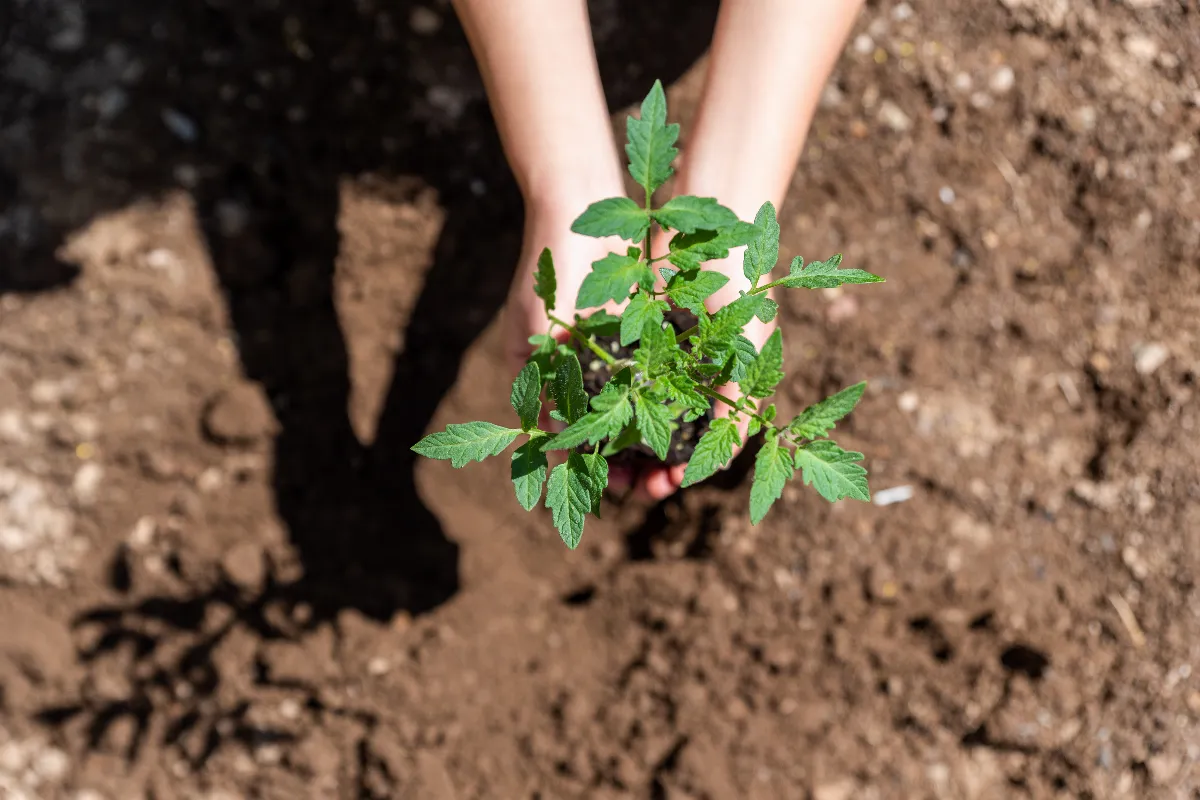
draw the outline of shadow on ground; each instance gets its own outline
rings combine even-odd
[[[53,256],[64,235],[95,216],[182,186],[192,193],[232,320],[245,375],[265,388],[280,425],[274,454],[276,505],[303,564],[303,579],[269,583],[261,595],[246,599],[231,584],[185,599],[162,597],[89,610],[77,622],[103,630],[80,658],[87,661],[132,644],[135,654],[131,700],[97,705],[77,704],[45,710],[49,723],[89,715],[93,746],[116,719],[132,716],[138,727],[131,758],[158,710],[155,699],[185,678],[196,688],[196,699],[162,729],[169,741],[203,724],[209,732],[199,760],[241,729],[237,704],[220,720],[200,720],[201,701],[221,683],[210,654],[231,628],[242,625],[267,638],[292,636],[264,613],[272,604],[307,605],[313,626],[349,607],[375,619],[432,610],[458,591],[458,551],[414,490],[412,443],[418,439],[453,380],[463,353],[499,309],[518,253],[522,214],[519,194],[507,170],[465,39],[449,14],[436,29],[411,24],[412,3],[198,0],[166,3],[90,2],[81,18],[52,3],[30,4],[4,27],[9,79],[1,87],[0,202],[9,208],[0,241],[18,257],[0,266],[0,292],[40,292],[70,283],[76,273]],[[333,302],[333,272],[338,249],[339,180],[362,174],[414,176],[435,189],[446,216],[430,270],[413,312],[373,446],[360,445],[347,420],[348,358]],[[657,4],[650,20],[633,0],[592,4],[601,62],[613,108],[635,102],[653,76],[672,82],[698,58],[710,37],[716,2]],[[199,636],[164,668],[154,656],[168,638],[186,633]],[[205,614],[215,603],[236,610],[217,631],[204,631]]]

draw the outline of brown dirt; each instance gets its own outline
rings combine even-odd
[[[520,213],[461,34],[443,4],[32,0],[0,8],[0,796],[8,798],[379,797],[450,798],[1191,798],[1200,796],[1200,409],[1195,388],[1200,367],[1200,16],[1183,0],[872,3],[836,71],[782,216],[784,253],[845,258],[890,280],[858,291],[789,294],[782,310],[788,365],[784,413],[863,377],[872,387],[839,440],[868,454],[875,491],[911,486],[906,503],[829,505],[796,486],[759,528],[747,524],[745,466],[654,508],[609,506],[575,553],[566,552],[545,515],[519,511],[501,458],[456,474],[443,463],[414,463],[407,448],[427,429],[460,419],[506,419],[507,385],[493,323],[518,245]],[[660,75],[687,134],[716,3],[661,3],[648,23],[639,3],[596,0],[594,19],[614,112],[623,112]]]

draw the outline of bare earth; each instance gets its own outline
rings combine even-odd
[[[467,418],[508,419],[495,322],[519,242],[521,214],[461,32],[444,3],[243,0],[17,0],[0,9],[0,798],[321,798],[508,799],[1200,798],[1200,768],[1200,12],[1188,0],[967,0],[870,3],[830,84],[782,218],[784,256],[828,257],[885,275],[885,285],[788,295],[783,310],[788,373],[784,413],[862,378],[871,388],[838,440],[868,454],[874,491],[911,487],[903,503],[830,505],[796,485],[760,527],[747,524],[748,463],[655,508],[611,502],[575,554],[564,549],[544,512],[525,515],[512,497],[504,458],[461,471],[414,460],[407,448],[427,430]],[[594,1],[592,12],[616,123],[657,76],[687,137],[716,3]]]

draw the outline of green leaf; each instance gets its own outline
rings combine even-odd
[[[660,460],[665,460],[669,450],[672,433],[675,427],[672,415],[667,407],[651,400],[638,393],[635,397],[636,423],[644,442],[650,446]]]
[[[634,343],[640,338],[642,331],[647,324],[653,324],[661,327],[664,317],[664,313],[671,308],[665,301],[653,299],[645,291],[640,291],[631,298],[621,316],[620,335],[620,345],[627,346]]]
[[[584,443],[595,444],[602,439],[615,437],[633,419],[633,410],[630,401],[630,386],[620,384],[614,379],[604,387],[600,394],[591,400],[592,411],[580,418],[554,437],[545,449],[550,450],[570,449]]]
[[[620,325],[620,318],[602,309],[595,312],[586,318],[582,318],[576,315],[575,327],[585,336],[612,336],[618,333]]]
[[[777,302],[770,298],[764,297],[760,302],[756,315],[763,324],[769,323],[776,317],[779,307]]]
[[[780,437],[769,437],[756,455],[755,466],[750,498],[750,516],[752,524],[756,525],[762,520],[773,503],[778,500],[787,481],[793,477],[795,468],[790,451],[780,443]]]
[[[710,407],[710,400],[697,391],[698,383],[682,372],[671,372],[661,378],[660,383],[664,388],[669,398],[675,402],[679,403],[690,409],[702,412],[707,411]]]
[[[530,362],[523,368],[514,381],[510,397],[511,404],[521,420],[522,428],[527,431],[537,428],[541,405],[540,395],[542,386],[539,365],[535,362]]]
[[[718,272],[693,270],[678,273],[671,278],[666,289],[667,296],[678,306],[689,310],[698,315],[701,311],[705,300],[728,283],[728,277]]]
[[[581,308],[586,308],[600,306],[610,300],[620,302],[627,299],[635,282],[648,290],[653,287],[654,277],[646,263],[630,255],[610,254],[604,258],[592,264],[593,270],[585,278],[580,288],[576,304]]]
[[[738,382],[745,380],[747,371],[758,355],[753,343],[743,335],[738,335],[734,339],[731,349],[728,351],[730,359],[729,366],[729,373],[726,379]]]
[[[552,378],[554,373],[554,358],[558,344],[557,340],[552,336],[545,334],[538,334],[528,338],[529,343],[535,346],[527,361],[538,364],[540,374],[544,380]]]
[[[537,261],[537,270],[535,274],[535,292],[544,302],[547,314],[554,310],[557,286],[555,269],[551,252],[549,248],[544,248]]]
[[[661,186],[673,173],[671,163],[678,154],[678,150],[674,146],[679,134],[679,124],[666,124],[667,108],[665,94],[660,80],[656,82],[642,104],[640,118],[628,117],[626,125],[628,142],[625,151],[629,159],[629,172],[637,183],[651,193]]]
[[[445,430],[428,435],[410,448],[420,455],[433,459],[450,460],[453,468],[460,468],[472,461],[482,461],[488,457],[497,455],[510,445],[523,431],[503,427],[487,422],[479,421],[461,424],[449,424]]]
[[[745,245],[759,235],[759,229],[755,226],[738,220],[730,227],[721,232],[709,230],[700,230],[693,234],[680,233],[673,237],[669,244],[670,252],[667,259],[681,269],[690,270],[698,268],[700,264],[706,261],[727,258],[731,249]]]
[[[630,424],[616,437],[609,440],[601,450],[602,455],[609,457],[629,447],[636,445],[642,441],[641,433],[634,424]]]
[[[746,396],[762,398],[768,397],[783,378],[782,367],[783,362],[782,339],[781,333],[777,328],[767,340],[761,351],[746,369],[745,377],[739,381],[740,388]]]
[[[679,352],[675,343],[675,338],[670,328],[664,328],[661,323],[656,324],[652,321],[643,328],[640,339],[640,345],[634,353],[635,362],[643,373],[650,377],[656,375],[662,367],[673,362],[675,357]]]
[[[861,453],[843,450],[830,440],[819,440],[798,448],[794,455],[795,465],[802,470],[805,485],[812,484],[822,496],[831,502],[847,497],[866,502],[870,500],[866,469],[859,464],[864,457]]]
[[[648,213],[631,199],[626,197],[615,197],[593,203],[572,223],[571,230],[575,233],[596,238],[616,236],[635,242],[641,242],[649,230],[650,220]]]
[[[748,245],[743,257],[744,274],[751,283],[752,288],[757,287],[760,278],[764,275],[769,275],[778,260],[780,229],[776,217],[774,206],[768,201],[761,206],[755,217],[755,223],[761,234]]]
[[[836,423],[854,409],[864,392],[867,383],[860,382],[824,399],[808,407],[791,421],[788,426],[789,433],[802,438],[815,439],[826,436]]]
[[[734,344],[735,339],[755,315],[762,299],[762,295],[743,295],[736,300],[721,309],[710,318],[700,316],[699,335],[699,348],[705,354],[719,361]]]
[[[548,462],[542,448],[547,438],[543,436],[534,436],[514,451],[511,464],[511,476],[518,501],[526,511],[531,511],[538,503],[541,497],[543,485],[547,475]]]
[[[757,417],[750,417],[748,422],[747,439],[752,438],[758,434],[762,429],[762,425]]]
[[[608,464],[602,454],[597,452],[583,455],[583,459],[587,468],[589,483],[588,487],[592,501],[592,512],[595,516],[600,517],[600,505],[603,497],[603,493],[608,484]]]
[[[884,282],[883,278],[860,269],[838,269],[842,259],[841,254],[836,254],[826,261],[811,262],[805,269],[802,258],[796,257],[792,263],[789,276],[780,281],[780,285],[790,288],[806,288],[811,289],[834,288],[843,284],[862,284]]]
[[[565,544],[572,550],[577,547],[581,539],[587,514],[597,507],[595,487],[596,480],[595,467],[587,462],[584,456],[572,451],[565,462],[557,466],[550,472],[546,495],[546,507],[552,511],[553,522]]]
[[[558,412],[568,424],[576,422],[586,413],[588,405],[588,396],[583,384],[582,372],[578,356],[571,351],[558,366],[554,379],[549,388],[549,394],[554,401]]]
[[[658,270],[659,274],[662,276],[663,280],[669,282],[678,272],[678,270],[670,267],[660,267]]]
[[[651,212],[654,219],[665,229],[676,230],[685,234],[693,234],[699,231],[713,231],[718,232],[735,225],[739,220],[733,211],[717,202],[716,198],[681,195],[670,199],[661,207]]]
[[[728,418],[718,418],[713,420],[708,431],[700,438],[686,468],[682,483],[683,488],[692,485],[709,477],[730,461],[735,447],[742,443],[735,423]]]

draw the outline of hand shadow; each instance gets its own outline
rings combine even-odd
[[[268,609],[306,607],[305,630],[352,610],[383,621],[402,609],[418,614],[437,608],[458,590],[458,549],[416,493],[411,450],[456,377],[462,355],[501,306],[519,252],[522,206],[493,128],[466,41],[454,18],[444,15],[437,31],[409,25],[414,3],[220,0],[105,0],[87,5],[86,40],[77,48],[47,49],[56,21],[31,15],[14,28],[10,43],[34,55],[62,80],[50,86],[0,89],[26,124],[24,144],[7,152],[8,180],[0,171],[0,198],[23,208],[39,205],[63,208],[23,252],[20,266],[0,275],[0,290],[36,291],[69,282],[72,273],[45,256],[68,230],[100,214],[185,184],[195,199],[205,240],[227,302],[244,374],[264,387],[278,421],[273,478],[276,507],[304,569],[301,578],[284,582],[269,574],[264,590],[251,596],[222,578],[185,596],[136,597],[81,612],[76,626],[98,629],[79,659],[89,663],[133,643],[129,696],[118,701],[68,700],[43,712],[42,721],[62,725],[83,717],[94,749],[114,722],[130,716],[137,731],[125,754],[133,759],[149,730],[159,730],[167,746],[190,736],[203,743],[186,754],[197,766],[229,738],[245,741],[268,734],[246,727],[246,701],[214,703],[221,680],[211,655],[224,636],[240,625],[266,640],[300,635],[279,625]],[[346,415],[351,382],[346,347],[334,304],[334,270],[339,251],[339,182],[364,173],[415,177],[435,190],[446,218],[400,351],[374,443],[360,445]],[[711,37],[716,1],[655,3],[652,16],[637,0],[596,0],[592,10],[606,92],[614,109],[638,101],[654,77],[671,83],[694,63]],[[138,73],[133,87],[97,86],[90,104],[80,102],[79,82]],[[217,627],[205,622],[215,604],[235,612]],[[181,679],[194,687],[187,701],[174,693]],[[164,644],[182,653],[161,664]],[[58,166],[70,156],[75,173]]]

